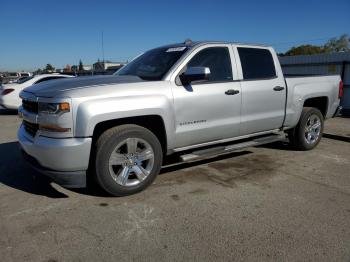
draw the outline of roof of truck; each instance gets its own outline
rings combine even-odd
[[[268,47],[272,47],[268,45],[259,44],[247,43],[236,42],[222,41],[198,41],[186,40],[185,42],[172,44],[161,46],[161,48],[181,47],[185,47],[183,46],[189,47],[193,47],[208,44],[228,44],[245,45],[253,46]]]

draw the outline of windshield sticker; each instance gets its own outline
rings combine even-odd
[[[173,47],[175,48],[170,48],[165,52],[178,52],[182,51],[186,49],[186,47]]]

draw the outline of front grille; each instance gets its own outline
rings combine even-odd
[[[28,134],[29,133],[33,138],[35,136],[39,128],[39,125],[37,124],[31,123],[24,120],[23,122],[24,128]]]
[[[37,115],[38,111],[38,102],[26,100],[23,99],[22,102],[23,109],[27,111],[32,113],[36,113]]]

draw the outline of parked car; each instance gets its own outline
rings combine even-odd
[[[22,79],[26,78],[24,77],[28,77],[32,76],[32,73],[26,72],[21,72],[19,73],[11,73],[9,74],[7,79],[7,83],[15,83]]]
[[[1,106],[8,109],[18,109],[18,108],[21,104],[21,100],[19,96],[19,94],[23,89],[32,85],[35,85],[39,83],[45,82],[50,80],[59,79],[70,77],[73,77],[68,75],[48,74],[43,74],[41,75],[31,76],[27,77],[23,77],[19,78],[16,82],[9,84],[3,84],[1,89],[0,98],[0,106]]]
[[[28,80],[28,76],[21,76],[21,77],[14,81],[10,82],[11,83],[21,83],[26,80]]]
[[[32,73],[28,72],[21,72],[19,73],[21,77],[29,77],[33,75]]]
[[[325,119],[335,116],[339,110],[339,99],[342,93],[342,84],[340,76],[284,77],[276,54],[272,47],[221,42],[186,42],[186,43],[160,47],[144,53],[119,70],[114,76],[86,77],[38,84],[24,90],[20,95],[23,101],[19,111],[23,118],[23,123],[18,132],[18,137],[24,156],[38,171],[48,175],[61,185],[68,187],[85,187],[87,174],[99,185],[112,195],[121,196],[139,192],[151,184],[161,169],[163,158],[176,152],[181,161],[188,162],[249,147],[281,140],[287,136],[294,147],[301,150],[311,150],[320,142]]]
[[[4,77],[2,81],[4,81],[2,82],[6,84],[8,83],[12,83],[16,81],[20,76],[20,74],[16,72],[9,72],[11,73],[7,73],[5,77]]]

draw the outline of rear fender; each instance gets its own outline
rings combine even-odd
[[[303,108],[305,101],[311,98],[327,97],[328,103],[326,112],[329,112],[329,104],[330,90],[329,83],[325,82],[326,83],[317,83],[317,87],[315,87],[315,84],[309,84],[295,85],[293,89],[289,88],[288,91],[287,110],[286,114],[285,127],[295,127],[299,121]]]

